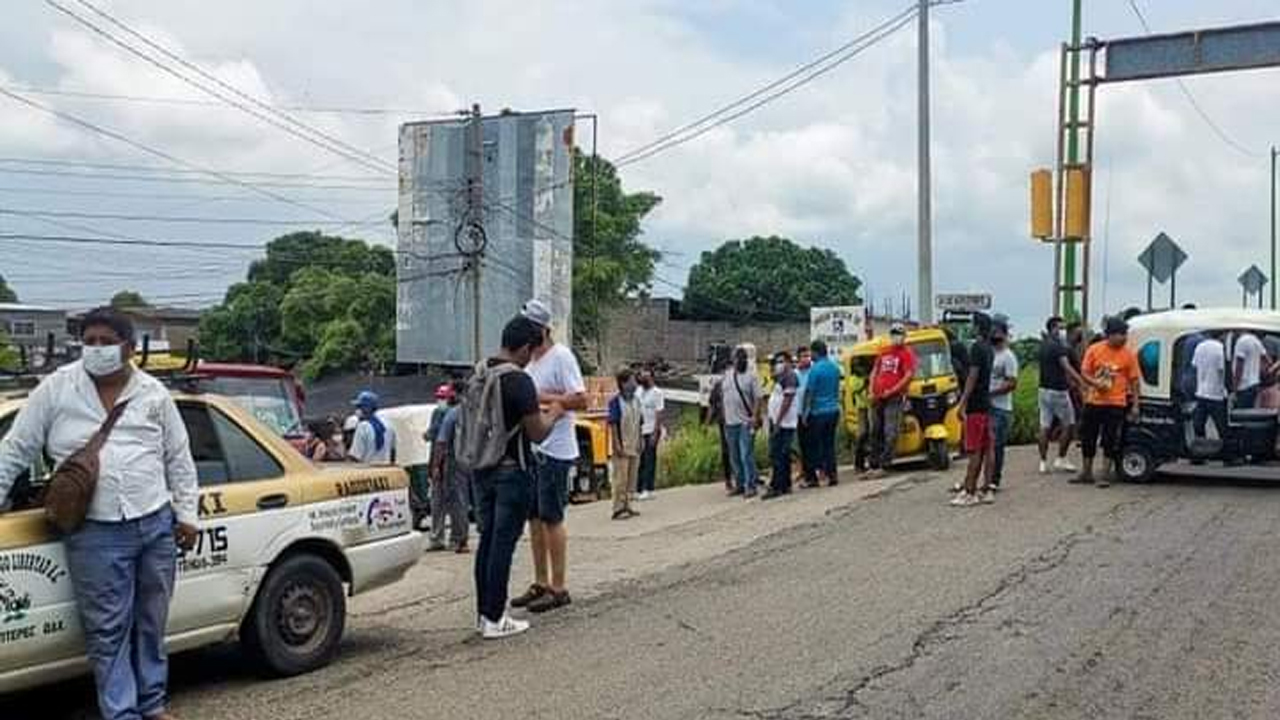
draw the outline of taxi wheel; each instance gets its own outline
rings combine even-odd
[[[344,630],[345,618],[345,594],[340,576],[328,562],[314,555],[300,554],[286,559],[270,571],[260,589],[242,630],[242,641],[251,655],[269,673],[280,676],[292,676],[312,671],[329,663],[336,653]]]

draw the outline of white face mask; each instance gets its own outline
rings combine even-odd
[[[84,346],[82,350],[82,357],[84,368],[92,377],[103,377],[115,374],[123,368],[123,358],[122,345],[105,345],[103,346]]]

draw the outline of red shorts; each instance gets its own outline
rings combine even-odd
[[[993,426],[990,415],[986,413],[971,413],[966,415],[964,435],[966,453],[973,454],[983,452],[994,446],[994,439]]]

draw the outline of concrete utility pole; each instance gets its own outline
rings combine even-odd
[[[467,239],[459,244],[458,250],[468,258],[470,277],[472,309],[472,341],[473,362],[478,363],[483,357],[481,295],[481,270],[485,232],[483,226],[483,128],[480,104],[473,104],[468,130],[467,157],[467,219],[460,231]]]
[[[1277,162],[1280,157],[1280,148],[1273,146],[1271,150],[1271,243],[1271,252],[1270,275],[1271,282],[1270,307],[1273,311],[1277,309],[1277,204]]]
[[[929,16],[930,0],[920,0],[918,16],[919,30],[919,64],[918,157],[918,303],[921,323],[930,325],[933,321],[932,231],[930,134],[930,89]]]

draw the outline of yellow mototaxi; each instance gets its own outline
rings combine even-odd
[[[962,426],[957,405],[962,390],[953,369],[948,341],[942,330],[935,327],[909,331],[906,344],[915,352],[917,363],[915,376],[908,388],[908,407],[903,414],[895,449],[894,463],[927,460],[934,469],[947,469],[954,453],[959,451],[962,439]],[[891,342],[886,335],[853,346],[843,362],[847,376],[842,388],[842,400],[846,429],[851,438],[857,438],[862,430],[859,409],[869,407],[870,375],[875,359]]]

